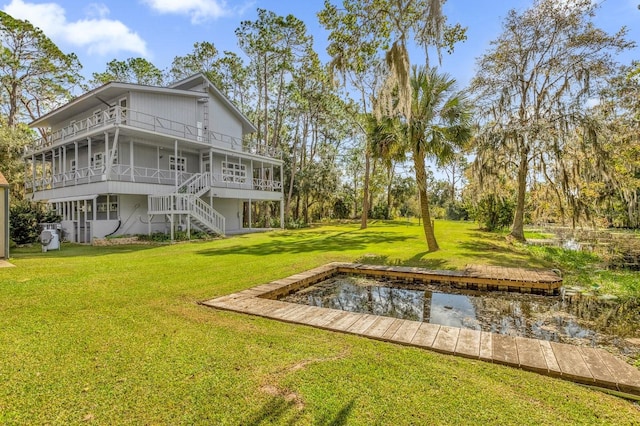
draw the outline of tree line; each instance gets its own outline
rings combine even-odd
[[[508,12],[500,33],[479,57],[476,73],[469,87],[462,88],[439,68],[444,55],[453,53],[456,45],[466,39],[466,28],[448,22],[442,11],[443,0],[344,0],[337,5],[327,0],[317,17],[328,33],[328,62],[323,64],[304,23],[293,15],[282,16],[260,8],[255,21],[243,21],[235,31],[239,52],[219,51],[212,41],[196,41],[191,52],[175,57],[168,69],[161,69],[142,57],[108,61],[104,70],[84,79],[76,55],[62,53],[40,29],[0,11],[0,151],[0,168],[11,183],[13,200],[23,198],[21,152],[34,135],[24,124],[68,101],[76,94],[115,81],[161,86],[201,71],[253,121],[258,131],[248,137],[283,152],[284,172],[285,226],[294,227],[325,219],[360,219],[363,229],[370,218],[421,217],[429,250],[438,250],[432,218],[475,219],[488,229],[511,227],[511,237],[524,241],[524,223],[541,222],[639,228],[640,224],[639,194],[640,188],[640,62],[619,66],[615,55],[634,47],[624,28],[610,35],[592,23],[598,7],[589,0],[533,0],[528,10]],[[274,225],[273,205],[264,202],[257,213],[264,226]],[[409,46],[422,47],[425,55],[412,63]]]

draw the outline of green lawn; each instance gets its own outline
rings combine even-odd
[[[333,261],[353,261],[420,266],[443,269],[462,267],[468,263],[562,268],[569,279],[589,285],[600,276],[583,273],[581,267],[598,271],[591,258],[548,249],[509,246],[500,236],[479,232],[474,224],[435,222],[442,251],[427,254],[420,227],[415,223],[374,223],[364,232],[356,225],[344,225],[232,237],[216,241],[157,246],[86,247],[63,245],[63,250],[40,254],[39,247],[12,251],[15,267],[0,270],[0,424],[239,424],[248,425],[271,424],[394,424],[639,424],[640,412],[637,404],[566,382],[510,368],[357,337],[206,308],[196,302],[244,289]],[[635,281],[624,275],[622,281],[610,276],[609,289],[622,294],[638,295]]]

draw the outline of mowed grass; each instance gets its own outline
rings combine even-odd
[[[639,424],[640,408],[634,403],[567,382],[498,365],[448,356],[423,350],[208,308],[197,302],[251,287],[333,261],[359,261],[447,269],[477,263],[511,266],[557,267],[565,264],[550,252],[510,246],[499,235],[482,233],[469,223],[436,222],[436,228],[442,251],[427,254],[420,227],[414,222],[373,223],[366,231],[355,225],[326,226],[302,230],[238,236],[216,241],[157,246],[88,247],[64,244],[62,251],[39,253],[39,247],[12,251],[14,267],[0,270],[0,424],[319,424],[380,425],[421,424]]]

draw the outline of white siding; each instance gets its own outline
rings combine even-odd
[[[134,92],[131,93],[130,108],[135,111],[154,116],[165,118],[176,122],[195,126],[197,119],[196,109],[197,101],[195,98],[191,97],[172,95]]]
[[[230,199],[214,198],[213,203],[213,208],[225,217],[225,231],[230,232],[240,230],[242,227],[242,212],[243,200],[235,199]]]
[[[238,138],[242,138],[242,124],[239,118],[234,114],[225,106],[212,97],[209,103],[209,112],[210,130],[226,135]]]

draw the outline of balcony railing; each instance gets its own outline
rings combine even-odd
[[[171,185],[175,188],[176,182],[178,187],[196,174],[192,173],[143,167],[132,167],[128,165],[117,164],[110,167],[109,180],[117,181]],[[37,191],[78,185],[103,181],[107,180],[106,168],[87,167],[68,172],[36,177],[36,179],[28,179],[25,183],[26,189],[32,192]],[[260,179],[246,180],[242,182],[235,182],[225,181],[221,174],[208,174],[211,188],[224,188],[243,189],[278,192],[283,188],[281,182],[274,180]]]
[[[280,158],[281,151],[272,147],[257,143],[247,143],[240,138],[234,137],[200,127],[186,124],[122,107],[115,106],[82,120],[76,121],[52,133],[48,137],[36,139],[27,150],[26,155],[52,147],[62,142],[73,141],[89,133],[114,124],[123,124],[134,128],[180,138],[221,148],[273,158]]]

